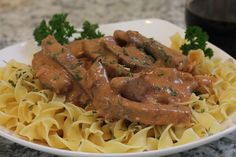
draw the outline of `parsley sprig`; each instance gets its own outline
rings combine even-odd
[[[208,36],[206,32],[203,31],[200,27],[196,26],[191,26],[193,27],[188,27],[185,33],[185,39],[187,42],[180,47],[184,55],[188,55],[189,51],[192,50],[200,49],[204,51],[205,56],[211,58],[213,55],[213,50],[211,48],[207,48],[206,45],[207,39],[208,41]]]
[[[42,20],[39,26],[37,26],[33,33],[35,40],[38,44],[39,45],[41,45],[42,40],[48,36],[49,35],[53,35],[59,43],[63,44],[67,44],[69,42],[69,38],[75,33],[79,33],[79,38],[77,39],[90,39],[99,38],[104,36],[104,34],[99,31],[98,28],[99,28],[98,24],[93,24],[87,21],[86,20],[83,24],[82,31],[80,32],[76,31],[74,26],[70,24],[67,20],[68,13],[60,13],[52,16],[48,23],[44,20]]]
[[[59,13],[61,14],[56,14],[52,16],[48,23],[44,20],[42,21],[38,27],[37,26],[33,33],[35,39],[38,43],[40,45],[43,39],[47,37],[49,35],[53,35],[59,43],[64,44],[64,43],[68,43],[68,39],[76,32],[75,28],[66,20],[68,15],[69,14],[63,13]]]
[[[104,36],[104,34],[99,31],[98,28],[99,28],[98,24],[93,24],[88,21],[85,21],[83,24],[83,28],[82,26],[83,31],[80,32],[80,37],[77,39],[92,39],[99,38]]]

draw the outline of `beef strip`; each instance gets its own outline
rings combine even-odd
[[[41,83],[47,87],[48,88],[53,89],[56,93],[60,94],[68,92],[72,87],[73,89],[72,83],[72,79],[70,75],[65,69],[52,59],[46,55],[41,52],[39,52],[35,54],[33,59],[32,62],[32,67],[33,69],[36,73],[36,77],[38,77]]]
[[[103,56],[107,53],[104,50],[104,49],[101,42],[104,39],[98,38],[100,39],[84,40],[83,45],[85,53],[86,56],[93,60],[97,60],[95,59],[101,56]]]
[[[105,40],[104,43],[106,48],[111,52],[118,58],[119,62],[127,67],[132,69],[132,71],[138,71],[141,69],[147,68],[151,65],[153,64],[152,59],[135,47],[136,46],[121,47],[114,42],[110,40]]]
[[[161,125],[167,125],[169,124],[189,126],[191,122],[191,111],[189,107],[178,104],[180,103],[189,100],[191,95],[192,91],[200,86],[211,85],[212,81],[210,77],[200,76],[193,76],[189,73],[181,72],[182,71],[189,71],[187,58],[181,54],[170,49],[151,39],[145,37],[134,31],[116,31],[114,34],[115,39],[110,36],[92,40],[83,40],[75,41],[65,46],[59,44],[54,37],[50,36],[43,40],[42,45],[43,50],[34,56],[33,63],[33,68],[42,83],[58,93],[66,93],[67,100],[88,109],[95,109],[99,115],[105,119],[110,120],[126,119],[132,121],[136,121],[144,124]],[[87,106],[88,102],[91,102],[92,106]],[[56,76],[60,76],[59,79],[54,80]]]
[[[45,38],[42,42],[42,44],[43,52],[51,57],[55,60],[67,70],[74,78],[75,79],[79,81],[82,80],[86,73],[86,71],[81,65],[81,64],[77,58],[71,53],[69,49],[64,47],[56,41],[56,40],[53,36],[49,35],[49,36]]]
[[[116,56],[112,53],[107,50],[104,46],[104,41],[108,41],[116,43],[112,36],[107,36],[102,38],[90,40],[80,40],[76,42],[72,42],[72,44],[68,44],[68,46],[74,54],[77,54],[78,50],[79,52],[82,51],[83,53],[84,54],[78,57],[86,58],[91,61],[95,61],[98,57],[102,58],[101,62],[105,67],[107,71],[109,78],[111,78],[119,76],[126,76],[130,73],[128,69],[118,63],[118,60]],[[77,43],[80,45],[79,46],[75,44]],[[89,67],[85,67],[86,69]]]
[[[191,112],[189,107],[177,105],[164,105],[160,103],[140,102],[133,101],[125,98],[120,95],[111,89],[105,70],[101,63],[95,62],[89,71],[90,74],[88,79],[90,80],[90,89],[92,93],[93,99],[93,105],[99,115],[104,118],[110,120],[127,119],[131,121],[136,121],[145,124],[165,125],[169,124],[180,125],[178,124],[186,125],[190,125],[191,116]]]
[[[32,63],[32,67],[33,69],[36,73],[36,77],[38,77],[41,83],[46,87],[53,90],[58,94],[65,94],[68,101],[73,103],[81,107],[85,107],[86,104],[88,100],[88,98],[84,92],[81,89],[77,81],[73,79],[71,75],[59,64],[47,55],[41,52],[37,52],[34,56]]]
[[[129,76],[131,74],[130,69],[126,68],[122,65],[117,63],[118,62],[110,62],[106,60],[102,59],[101,62],[104,66],[106,70],[108,77],[111,79],[115,77],[125,76]]]
[[[82,90],[80,84],[77,82],[79,81],[73,80],[73,88],[69,91],[66,93],[66,97],[67,101],[72,103],[83,108],[85,108],[87,105],[89,101],[91,101],[89,96]]]
[[[135,31],[130,31],[130,30],[126,32],[118,30],[114,32],[114,37],[116,41],[122,45],[126,45],[124,46],[130,45],[134,45],[137,47],[142,49],[148,54],[155,58],[157,62],[161,65],[165,67],[176,68],[179,70],[184,71],[189,71],[187,57],[180,53],[174,50],[167,47],[156,41],[151,38],[147,38],[140,34],[139,32]]]
[[[189,100],[191,95],[192,91],[198,87],[198,83],[192,75],[188,73],[178,71],[174,68],[153,68],[133,75],[133,77],[116,77],[111,80],[111,86],[113,90],[120,94],[128,99],[139,102],[147,102],[155,104],[159,104],[160,103],[168,105],[169,104],[174,104],[185,101]]]
[[[89,91],[86,91],[83,84],[83,80],[87,73],[86,69],[82,66],[81,61],[76,58],[70,51],[70,50],[64,47],[58,43],[54,37],[49,35],[48,37],[44,39],[42,43],[43,51],[44,54],[49,56],[54,59],[58,63],[65,68],[65,70],[69,72],[73,78],[73,85],[74,87],[72,91],[71,90],[67,96],[71,101],[77,103],[77,102],[81,102],[83,104],[78,104],[83,106],[86,101],[90,99],[90,96]],[[84,97],[82,98],[87,100],[81,100],[81,97]]]
[[[83,57],[84,55],[84,49],[83,44],[84,46],[84,40],[77,40],[73,41],[66,45],[64,46],[67,47],[69,50],[70,48],[70,50],[75,57],[78,58]]]

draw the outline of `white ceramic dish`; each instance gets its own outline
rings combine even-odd
[[[88,153],[72,151],[53,148],[30,142],[23,139],[11,133],[2,127],[0,127],[0,136],[27,147],[41,151],[50,153],[64,156],[83,157],[106,157],[110,156],[115,157],[129,157],[133,156],[140,157],[155,157],[160,156],[167,155],[183,151],[200,146],[218,139],[236,130],[236,125],[227,129],[216,134],[210,136],[187,144],[169,148],[160,150],[144,152],[133,153],[113,154],[104,154]],[[121,22],[112,24],[101,25],[100,30],[108,35],[113,33],[113,31],[118,29],[122,30],[126,30],[130,29],[132,30],[136,30],[149,37],[153,37],[155,39],[168,46],[170,45],[169,37],[176,32],[180,32],[183,36],[184,30],[166,21],[158,19],[147,19],[145,20],[141,20],[125,22]],[[1,60],[8,61],[14,59],[18,61],[23,63],[30,64],[34,53],[38,51],[40,48],[36,46],[35,42],[31,41],[27,41],[8,47],[4,49],[0,50],[0,66],[4,66],[4,62]],[[230,56],[215,46],[211,44],[208,45],[215,51],[214,55],[222,58],[223,59],[231,58]]]

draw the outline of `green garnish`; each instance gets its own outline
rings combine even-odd
[[[43,39],[47,37],[49,35],[53,35],[60,44],[66,44],[69,42],[69,38],[75,33],[79,33],[79,38],[77,39],[92,39],[99,38],[104,36],[104,34],[99,31],[98,28],[99,28],[98,24],[93,24],[87,21],[86,20],[83,24],[82,30],[81,32],[77,32],[74,27],[74,26],[70,24],[67,20],[68,13],[60,13],[58,14],[54,14],[48,23],[44,20],[43,19],[38,27],[37,26],[33,33],[35,40],[38,44],[39,45],[41,45]],[[49,42],[47,44],[51,45],[53,43]]]
[[[205,111],[205,109],[201,109],[201,113],[204,113]]]
[[[163,74],[165,73],[162,72],[158,73],[159,78],[160,77],[165,75]]]
[[[83,24],[82,30],[83,29],[80,33],[80,37],[77,39],[92,39],[99,38],[104,36],[105,35],[98,30],[97,29],[99,28],[98,24],[93,24],[88,21],[85,21]]]
[[[195,90],[192,92],[195,93],[196,96],[203,94],[200,92],[201,91]]]
[[[16,85],[13,80],[8,80],[8,84],[9,82],[14,88]]]
[[[163,87],[163,91],[164,90],[172,96],[177,96],[177,93],[173,88],[169,87]]]
[[[75,74],[74,77],[75,79],[79,81],[83,79],[82,78],[79,74]]]
[[[211,58],[213,55],[213,50],[211,48],[207,48],[206,45],[207,39],[208,41],[208,36],[206,32],[204,32],[201,28],[197,26],[192,26],[194,27],[188,27],[185,33],[185,40],[188,41],[179,48],[183,51],[184,56],[185,55],[188,55],[189,51],[192,50],[200,49],[204,51],[205,56]]]
[[[174,89],[170,88],[169,88],[171,92],[170,93],[171,96],[177,96],[177,93]]]
[[[37,26],[33,33],[35,39],[38,43],[38,45],[41,45],[42,40],[48,36],[49,35],[53,35],[59,43],[64,44],[64,43],[68,43],[68,39],[77,31],[75,29],[66,19],[68,15],[69,14],[63,13],[59,13],[61,14],[56,14],[52,16],[48,23],[44,20],[42,21],[38,27]]]
[[[31,112],[33,110],[33,106],[35,105],[31,105],[28,107]]]

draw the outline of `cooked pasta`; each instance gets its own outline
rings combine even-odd
[[[179,145],[194,141],[218,132],[233,124],[230,120],[230,116],[236,109],[236,69],[233,62],[229,60],[225,61],[218,59],[211,59],[205,58],[201,51],[197,50],[190,53],[189,58],[197,64],[194,73],[197,74],[208,74],[216,77],[216,80],[212,87],[203,89],[206,94],[192,94],[191,100],[180,105],[188,105],[192,110],[192,127],[187,127],[170,125],[166,126],[148,126],[133,122],[132,123],[125,120],[121,120],[114,122],[105,121],[97,116],[95,111],[87,111],[70,103],[65,101],[65,97],[57,95],[53,92],[42,87],[38,79],[36,79],[30,66],[12,60],[0,69],[0,124],[10,130],[32,142],[36,141],[55,148],[86,152],[101,153],[113,153],[136,152],[161,149]],[[185,41],[177,34],[172,38],[173,48],[179,50],[179,46]]]

